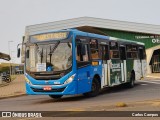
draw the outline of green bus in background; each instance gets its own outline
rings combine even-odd
[[[131,87],[135,86],[134,85],[135,80],[139,80],[145,76],[147,72],[147,65],[146,56],[145,47],[144,43],[139,42],[135,42],[121,39],[117,38],[110,37],[110,41],[108,45],[107,45],[103,47],[107,48],[109,47],[109,57],[106,64],[104,62],[104,66],[102,71],[104,71],[103,75],[104,77],[104,84],[106,84],[109,86],[120,85],[118,84],[125,83],[129,83],[127,84]],[[106,82],[105,80],[106,80],[105,78],[108,78]],[[104,53],[104,50],[103,51]]]

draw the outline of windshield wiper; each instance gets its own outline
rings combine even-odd
[[[53,52],[54,52],[60,43],[60,42],[59,40],[51,50],[51,45],[50,47],[50,51],[48,55],[50,55],[50,62],[51,64],[51,60]]]
[[[39,47],[36,42],[35,44],[38,48],[38,53],[40,54],[41,60],[41,64],[43,60],[43,47],[42,50],[39,50]]]
[[[55,45],[50,51],[49,55],[51,55],[56,49],[60,43],[60,41],[58,41]]]

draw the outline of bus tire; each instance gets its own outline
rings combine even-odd
[[[92,82],[92,84],[91,91],[83,94],[84,96],[89,97],[94,97],[98,95],[100,91],[100,87],[101,88],[99,80],[96,78],[94,78]]]
[[[6,81],[8,83],[12,82],[11,81],[11,78],[7,78]]]
[[[54,99],[58,99],[62,97],[64,95],[49,95],[50,97]]]
[[[127,83],[127,87],[132,88],[134,87],[135,83],[135,75],[133,71],[131,74],[130,81],[131,82]]]

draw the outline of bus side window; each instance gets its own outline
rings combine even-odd
[[[110,57],[113,58],[119,58],[119,51],[116,51],[110,50]]]
[[[120,46],[120,56],[121,60],[126,60],[126,50],[125,46]]]
[[[79,38],[81,39],[76,39],[76,57],[77,65],[78,67],[82,67],[86,65],[90,64],[89,51],[89,45],[86,39],[83,39]]]
[[[132,59],[137,59],[138,57],[138,50],[136,45],[127,45],[127,58]]]
[[[118,43],[116,42],[110,42],[110,58],[113,59],[111,58],[116,59],[120,58],[118,46]]]
[[[91,38],[90,43],[91,57],[93,59],[99,59],[99,54],[98,45],[98,41],[94,39],[92,39]]]
[[[146,59],[146,56],[145,47],[140,47],[139,50],[139,57],[142,61],[142,59]]]
[[[102,60],[109,60],[109,54],[108,45],[101,45],[100,48],[100,54],[102,55],[100,55]]]
[[[89,61],[89,57],[88,52],[89,54],[88,49],[88,45],[86,44],[78,44],[77,47],[76,52],[77,50],[77,54],[76,59],[78,61]]]

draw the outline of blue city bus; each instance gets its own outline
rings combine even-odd
[[[92,33],[84,32],[74,29],[66,29],[68,30],[53,31],[41,33],[36,34],[28,36],[28,40],[22,45],[25,45],[25,67],[26,93],[30,95],[48,95],[52,98],[60,98],[64,95],[69,95],[82,94],[86,96],[97,96],[101,89],[107,87],[111,87],[119,85],[124,84],[129,87],[133,87],[136,80],[140,79],[145,76],[146,72],[146,59],[145,48],[143,43],[126,40]],[[20,49],[18,49],[18,57],[20,54]]]

